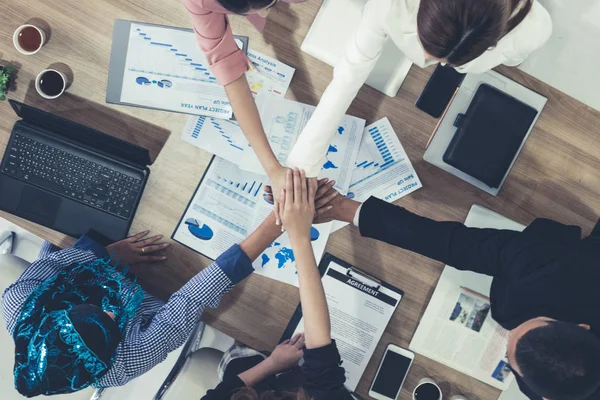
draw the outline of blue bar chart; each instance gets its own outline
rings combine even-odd
[[[405,161],[406,157],[403,150],[398,148],[398,140],[395,133],[388,122],[379,124],[374,124],[367,128],[363,143],[360,150],[352,177],[352,182],[350,186],[351,191],[365,182],[386,170],[396,165]]]

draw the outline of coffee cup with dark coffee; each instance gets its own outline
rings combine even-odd
[[[46,41],[46,34],[42,29],[33,25],[27,24],[21,26],[14,32],[13,39],[14,47],[21,53],[27,55],[32,55],[38,52],[42,48]]]
[[[36,90],[43,98],[50,99],[55,99],[62,95],[66,88],[67,82],[65,75],[58,71],[53,69],[46,69],[38,75],[35,81],[35,86]]]
[[[423,378],[416,387],[413,392],[413,400],[442,400],[442,394],[441,390],[437,384],[432,379],[428,378]]]

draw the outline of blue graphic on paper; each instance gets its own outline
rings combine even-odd
[[[201,240],[209,240],[213,238],[214,234],[213,230],[209,226],[205,224],[200,225],[200,224],[196,219],[192,218],[188,218],[185,222],[186,225],[188,225],[188,229],[193,236]]]
[[[320,233],[319,232],[316,228],[312,227],[311,226],[310,237],[311,237],[311,241],[316,241],[320,237]]]
[[[151,84],[151,82],[148,78],[144,77],[139,77],[137,78],[136,79],[136,83],[143,86],[147,86]]]
[[[341,135],[342,135],[345,129],[343,129],[345,128],[341,126],[339,127],[338,128],[338,134]]]
[[[273,242],[261,256],[261,267],[266,267],[275,262],[274,260],[277,260],[277,268],[280,269],[290,266],[295,262],[295,257],[292,249],[282,245],[280,242]]]
[[[328,150],[327,153],[327,154],[331,153],[338,152],[338,150],[336,146],[332,145],[330,145]]]
[[[323,169],[337,169],[338,167],[329,160],[323,165]]]
[[[172,77],[177,78],[208,83],[216,83],[216,77],[210,71],[207,66],[197,60],[195,60],[189,55],[180,51],[171,44],[154,40],[145,32],[135,29],[140,39],[140,45],[146,45],[155,48],[159,48],[165,51],[164,57],[176,57],[182,72],[167,72],[149,71],[140,69],[130,68],[130,71],[168,77]],[[166,86],[165,81],[156,82],[160,88],[172,86]]]
[[[270,260],[269,256],[265,254],[262,254],[262,262],[261,266],[264,267]]]
[[[289,261],[293,262],[295,261],[295,257],[293,252],[292,249],[286,247],[282,247],[275,255],[275,257],[278,261],[278,268],[280,269],[284,267],[288,262]]]

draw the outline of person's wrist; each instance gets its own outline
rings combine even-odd
[[[263,362],[265,370],[268,375],[276,374],[279,373],[282,368],[278,365],[278,363],[274,360],[272,356],[267,357]]]
[[[349,223],[353,223],[356,213],[361,204],[361,203],[348,198],[344,198],[344,199],[339,205],[336,211],[336,207],[334,207],[335,212],[338,218],[335,218],[341,221]]]
[[[272,178],[277,175],[280,171],[285,169],[285,167],[281,165],[279,161],[273,156],[272,158],[267,161],[263,167],[264,167],[266,174],[270,177],[268,178]]]
[[[304,233],[296,231],[292,232],[288,231],[289,238],[293,248],[299,248],[302,246],[306,246],[306,245],[310,246],[310,231],[309,229],[308,233]]]

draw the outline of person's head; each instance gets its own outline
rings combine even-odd
[[[269,10],[276,4],[278,0],[218,0],[221,5],[228,10],[236,14],[246,15],[251,14],[258,14],[265,17]]]
[[[600,399],[600,339],[589,331],[589,325],[580,325],[559,321],[544,317],[538,317],[525,322],[518,327],[510,331],[507,356],[512,369],[521,376],[526,384],[539,395],[550,400],[593,400]]]
[[[33,331],[29,341],[16,346],[17,362],[15,366],[15,387],[23,396],[30,397],[42,394],[47,395],[71,392],[82,389],[98,381],[110,369],[121,337],[121,333],[118,326],[109,315],[100,308],[93,305],[83,304],[74,307],[70,310],[58,310],[48,313],[38,327],[32,327]]]
[[[475,59],[491,48],[495,47],[501,39],[524,19],[531,9],[534,0],[421,0],[417,16],[417,28],[420,41],[425,51],[433,58],[441,62],[445,62],[453,66],[461,66]]]
[[[97,383],[111,368],[120,342],[128,323],[135,314],[145,294],[140,286],[126,277],[126,271],[119,270],[106,261],[99,259],[87,264],[66,266],[60,273],[44,282],[34,290],[24,303],[13,331],[15,347],[14,381],[16,389],[25,397],[71,393]]]
[[[259,394],[252,388],[246,387],[241,389],[235,393],[230,397],[230,400],[311,400],[311,398],[304,390],[300,389],[296,392],[279,392],[269,391]]]

